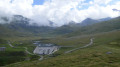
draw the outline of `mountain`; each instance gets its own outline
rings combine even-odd
[[[29,36],[34,35],[36,36],[37,34],[38,36],[41,35],[42,37],[42,35],[47,33],[54,29],[54,27],[46,26],[37,26],[35,23],[31,24],[31,19],[26,18],[20,15],[15,15],[9,19],[6,17],[2,17],[0,21],[2,20],[2,22],[6,22],[8,23],[0,24],[0,35],[2,35],[7,36],[5,35],[10,36],[26,36],[31,35]],[[10,22],[7,22],[8,21]]]
[[[53,33],[54,34],[68,34],[74,32],[83,27],[84,28],[86,26],[92,25],[98,23],[105,21],[107,21],[111,19],[112,18],[107,17],[109,18],[104,18],[97,20],[89,18],[86,19],[81,22],[82,23],[77,23],[73,21],[69,22],[69,24],[64,25],[55,29]]]
[[[7,36],[21,36],[19,37],[23,36],[21,37],[26,36],[44,36],[49,35],[47,36],[52,35],[67,35],[68,33],[68,37],[70,35],[79,35],[83,34],[96,33],[109,31],[117,29],[120,27],[119,23],[120,19],[119,21],[120,18],[119,17],[111,19],[112,18],[105,18],[97,20],[96,20],[89,18],[86,19],[80,23],[76,23],[73,21],[72,20],[69,24],[61,26],[62,27],[53,27],[52,24],[53,26],[53,22],[50,21],[50,24],[51,26],[37,26],[37,24],[33,23],[31,26],[31,19],[26,18],[20,15],[13,15],[15,16],[11,17],[11,19],[6,17],[2,17],[0,20],[4,21],[5,22],[10,22],[8,23],[0,24],[0,35]]]
[[[74,36],[86,34],[93,34],[98,33],[107,32],[115,30],[119,30],[120,28],[120,17],[117,17],[110,20],[106,21],[105,21],[98,23],[97,23],[90,25],[82,27],[81,27],[77,30],[76,31],[71,33],[65,36]]]
[[[88,18],[84,20],[79,24],[82,26],[86,26],[91,25],[95,23],[98,23],[100,21],[96,20],[90,18]]]
[[[82,26],[86,26],[90,25],[101,22],[111,20],[109,19],[113,19],[109,17],[106,18],[98,19],[95,20],[95,19],[88,18],[84,20],[80,23],[77,23]]]
[[[109,17],[105,18],[99,19],[99,21],[107,21],[113,19]]]

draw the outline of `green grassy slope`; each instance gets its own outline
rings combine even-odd
[[[114,30],[120,29],[120,17],[118,17],[113,19],[112,19],[108,21],[103,21],[105,22],[98,23],[84,27],[78,28],[78,30],[76,30],[76,31],[66,35],[64,36],[74,36],[86,34],[92,34],[97,33],[106,32]]]
[[[120,67],[120,51],[119,53],[120,49],[120,31],[114,31],[112,32],[105,33],[99,34],[97,34],[92,36],[90,36],[96,38],[94,39],[94,43],[93,45],[83,49],[80,49],[71,53],[67,54],[63,54],[63,52],[61,55],[54,58],[46,59],[48,60],[38,61],[27,61],[26,63],[26,61],[18,63],[5,66],[6,67]],[[88,41],[90,37],[85,37],[86,42],[90,42]],[[77,37],[73,37],[73,41],[78,39],[79,37],[79,36]],[[61,44],[61,42],[65,43],[65,41],[59,41]],[[82,42],[82,39],[85,39],[84,38],[80,38]]]
[[[5,47],[6,48],[5,51],[0,51],[0,67],[6,65],[18,62],[22,62],[23,61],[28,59],[26,58],[30,58],[30,60],[35,60],[39,58],[39,56],[35,55],[31,55],[27,53],[26,54],[25,48],[22,47],[27,47],[28,49],[28,51],[33,52],[33,49],[35,49],[35,45],[34,47],[33,44],[27,41],[23,41],[25,42],[21,41],[20,42],[18,41],[13,41],[15,42],[11,41],[11,44],[15,47],[13,48],[9,46],[7,41],[2,39],[0,39],[0,47]],[[20,44],[21,43],[23,44]]]
[[[120,17],[118,17],[111,19],[112,20],[98,22],[94,20],[89,20],[85,22],[81,23],[83,24],[78,23],[78,24],[73,23],[73,24],[64,25],[55,29],[52,31],[50,32],[53,34],[60,35],[64,35],[69,37],[78,35],[89,34],[98,33],[102,32],[106,32],[118,29],[120,29]],[[85,24],[87,25],[84,25]]]
[[[13,63],[23,61],[27,55],[25,54],[24,49],[18,48],[13,48],[8,45],[6,40],[0,39],[0,47],[6,47],[5,51],[0,51],[0,66],[3,66],[4,65]]]

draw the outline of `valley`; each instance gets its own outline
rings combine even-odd
[[[120,0],[0,0],[0,67],[120,67]]]
[[[0,47],[5,47],[5,49],[4,51],[0,51],[0,66],[7,67],[40,67],[38,66],[45,67],[70,67],[68,66],[77,67],[102,67],[106,66],[113,67],[119,67],[120,65],[119,60],[120,52],[119,54],[120,36],[120,17],[115,17],[117,18],[112,18],[108,20],[102,21],[98,21],[90,19],[85,19],[89,21],[84,21],[84,24],[73,23],[66,25],[60,26],[60,27],[40,26],[32,26],[28,24],[29,22],[22,19],[12,22],[9,24],[0,24],[0,33],[1,37],[0,38]],[[88,22],[91,21],[92,23],[88,24]],[[25,23],[21,23],[23,22],[27,22]]]
[[[69,48],[67,47],[60,48],[60,50],[56,52],[52,55],[46,56],[43,58],[48,58],[41,61],[37,60],[33,61],[25,61],[12,64],[5,66],[6,67],[27,67],[25,66],[34,67],[40,66],[45,67],[64,67],[62,66],[66,67],[74,65],[74,67],[85,66],[85,67],[87,66],[91,67],[96,66],[100,66],[98,67],[104,66],[115,67],[113,66],[118,67],[119,67],[120,63],[119,62],[120,57],[119,59],[120,54],[119,51],[120,37],[119,39],[120,35],[119,36],[120,32],[120,31],[110,31],[112,32],[108,32],[99,34],[90,35],[82,36],[84,37],[79,36],[75,37],[77,36],[66,38],[67,37],[61,38],[61,37],[54,39],[56,38],[51,39],[50,37],[50,39],[48,38],[43,40],[44,42],[48,42],[49,44],[49,42],[58,44],[63,45],[68,45],[66,46],[70,45],[70,46],[74,44],[77,44],[73,46],[76,46],[74,47]],[[88,44],[90,41],[91,37],[94,37],[93,44],[91,46],[84,48],[75,50],[75,51],[65,54],[64,53],[64,52],[74,49],[79,46],[79,47],[86,46],[85,44]]]

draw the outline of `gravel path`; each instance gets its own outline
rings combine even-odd
[[[36,55],[28,51],[28,48],[27,47],[23,47],[25,49],[25,51],[27,54],[30,54],[30,55]],[[8,45],[13,48],[20,48],[20,47],[14,47],[10,42],[8,42]],[[39,55],[40,56],[40,59],[37,59],[40,60],[40,61],[43,60],[44,57],[40,55]],[[22,47],[21,48],[22,48]]]
[[[90,43],[84,46],[73,49],[65,52],[65,54],[68,53],[70,53],[76,50],[80,49],[85,48],[93,44],[93,38],[91,38],[90,41]]]
[[[39,61],[40,59],[40,61],[44,59],[44,58],[41,54],[40,57]]]
[[[35,55],[34,54],[29,52],[27,47],[22,47],[24,48],[26,53],[31,55]]]
[[[8,45],[13,48],[14,46],[9,42],[8,41]]]
[[[27,54],[30,54],[30,55],[35,55],[32,53],[29,52],[27,47],[23,47],[25,49],[25,51]],[[15,47],[9,41],[8,44],[10,47],[12,47],[12,48],[20,48],[20,47]],[[22,47],[21,48],[22,48]]]

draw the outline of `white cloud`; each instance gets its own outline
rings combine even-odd
[[[113,0],[94,0],[94,3],[97,4],[107,4]]]
[[[120,15],[119,12],[116,12],[112,11],[113,8],[120,9],[120,2],[116,2],[116,3],[112,5],[108,4],[113,0],[94,0],[87,3],[83,2],[86,0],[50,0],[52,1],[46,0],[46,2],[42,5],[34,5],[33,7],[32,3],[33,5],[33,0],[12,0],[12,2],[11,4],[11,0],[0,0],[0,16],[8,16],[16,14],[25,16],[26,17],[30,18],[34,20],[40,25],[49,25],[49,24],[48,20],[53,21],[55,25],[58,25],[59,26],[67,23],[71,21],[80,22],[85,19],[89,17],[90,18],[96,19],[108,17],[116,17]],[[107,6],[102,6],[102,5],[106,5]],[[89,8],[84,8],[87,7]]]

